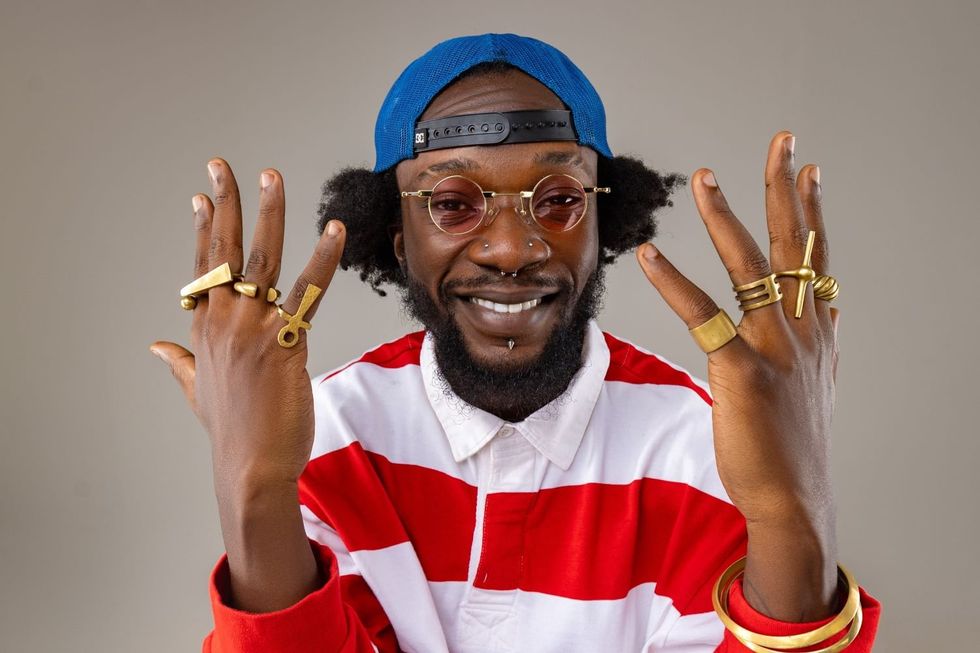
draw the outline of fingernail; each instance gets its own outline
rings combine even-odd
[[[199,195],[195,195],[192,199],[193,212],[196,213],[200,211],[203,205],[203,201],[201,200]]]
[[[791,136],[784,140],[784,146],[788,155],[792,157],[794,155],[795,145],[795,136]]]
[[[718,188],[718,184],[712,171],[702,176],[702,183],[707,186],[713,188]]]
[[[263,172],[260,177],[260,185],[262,189],[266,189],[273,183],[274,179],[274,175],[268,172]]]
[[[216,185],[218,181],[220,170],[220,165],[216,162],[209,162],[207,166],[210,179],[212,184]]]
[[[814,166],[811,172],[811,176],[812,182],[818,186],[820,185],[820,171],[819,166]]]
[[[149,350],[151,354],[160,359],[163,360],[163,358],[160,352],[152,347],[150,347]]]
[[[336,221],[330,221],[327,226],[327,232],[328,236],[332,237],[336,237],[340,233],[341,229],[340,224]]]
[[[645,259],[649,261],[654,261],[660,256],[660,252],[656,246],[652,243],[647,243],[642,253]]]

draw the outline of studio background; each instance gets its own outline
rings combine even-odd
[[[833,434],[840,558],[885,606],[876,650],[898,653],[974,650],[978,629],[978,485],[976,299],[978,86],[980,8],[974,2],[520,2],[464,3],[408,2],[16,2],[4,0],[0,9],[0,200],[3,295],[0,475],[0,651],[196,651],[210,628],[207,576],[223,550],[213,494],[208,440],[166,369],[146,348],[157,338],[187,343],[190,315],[179,309],[176,291],[192,277],[191,196],[209,190],[204,164],[213,155],[227,158],[241,183],[248,238],[255,219],[258,173],[269,165],[283,172],[287,196],[287,232],[281,288],[290,287],[315,242],[313,219],[322,181],[345,165],[373,166],[373,123],[384,94],[403,67],[441,39],[469,33],[514,31],[546,40],[566,52],[593,81],[606,105],[612,151],[640,156],[654,169],[690,174],[700,166],[712,167],[730,203],[761,244],[766,242],[762,172],[769,139],[782,128],[797,135],[797,164],[820,164],[833,273],[842,281],[838,405]],[[380,299],[351,272],[336,276],[311,332],[311,374],[327,370],[417,326],[404,320],[396,296]],[[705,358],[628,254],[610,271],[602,326],[705,377]],[[736,316],[729,285],[686,186],[661,216],[659,247]]]

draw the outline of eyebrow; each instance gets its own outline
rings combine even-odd
[[[465,172],[470,172],[481,170],[482,166],[474,160],[466,158],[455,158],[433,164],[418,174],[415,179],[415,184],[426,177],[433,177],[441,173],[459,174]],[[584,162],[578,152],[560,151],[549,151],[536,154],[532,162],[537,165],[584,167]]]

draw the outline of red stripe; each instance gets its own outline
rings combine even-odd
[[[710,406],[712,402],[709,394],[686,373],[673,367],[656,356],[641,351],[632,345],[616,338],[607,333],[603,333],[610,352],[610,361],[605,380],[641,384],[675,385],[689,388],[699,395]]]
[[[424,338],[425,331],[418,331],[406,335],[398,339],[380,346],[363,354],[360,358],[329,374],[322,379],[321,383],[344,371],[353,365],[359,363],[369,363],[386,368],[398,368],[410,365],[420,365],[420,359],[421,345]]]
[[[681,614],[711,611],[710,591],[713,580],[729,563],[744,553],[746,537],[743,517],[733,506],[685,484],[645,478],[626,485],[592,484],[546,489],[536,493],[497,493],[487,496],[484,529],[484,548],[474,585],[495,590],[519,589],[584,600],[619,599],[640,583],[657,582],[656,593],[671,598]]]
[[[350,551],[379,549],[411,541],[427,579],[433,581],[466,581],[475,520],[477,492],[475,487],[442,472],[415,465],[393,463],[383,456],[366,451],[356,442],[345,448],[316,458],[308,464],[299,482],[301,502],[337,531]]]
[[[394,629],[383,608],[368,585],[360,575],[344,575],[339,577],[341,594],[345,604],[354,609],[360,622],[369,634],[371,640],[377,647],[380,653],[400,653]]]

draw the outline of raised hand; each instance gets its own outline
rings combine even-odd
[[[708,378],[713,398],[714,441],[719,475],[731,499],[746,518],[749,532],[749,553],[745,576],[746,595],[757,607],[775,617],[796,621],[802,616],[820,617],[830,609],[836,584],[834,523],[835,513],[829,466],[830,429],[835,397],[837,311],[826,301],[814,298],[812,284],[807,284],[801,317],[796,319],[798,279],[781,275],[782,300],[744,312],[734,338],[708,355]],[[796,178],[793,154],[794,136],[782,131],[772,139],[765,168],[765,195],[771,250],[767,258],[728,205],[710,170],[700,169],[694,173],[692,186],[697,208],[734,287],[756,281],[772,273],[799,269],[804,259],[808,232],[816,232],[810,266],[820,274],[828,274],[828,249],[820,202],[819,169],[807,165]],[[638,260],[647,277],[690,330],[719,313],[716,302],[683,275],[651,243],[638,248]]]
[[[251,557],[261,557],[277,547],[272,531],[264,534],[257,545],[242,528],[263,521],[281,526],[285,516],[276,514],[276,508],[292,506],[287,513],[292,543],[307,555],[294,557],[305,562],[307,586],[311,553],[303,538],[295,485],[310,457],[314,433],[313,395],[307,369],[307,338],[304,328],[290,329],[286,347],[279,343],[279,334],[288,322],[267,299],[267,290],[277,285],[283,246],[285,201],[282,177],[271,168],[261,173],[259,213],[255,234],[243,279],[258,286],[255,298],[239,293],[229,284],[214,287],[198,300],[193,316],[190,339],[193,353],[173,342],[155,342],[150,349],[167,363],[196,415],[209,434],[212,447],[215,487],[222,519],[222,528],[234,580],[236,568],[241,571],[236,595],[255,595],[265,603],[242,601],[254,610],[269,609],[302,595],[302,590],[279,596],[274,588],[266,588],[267,577],[276,577],[275,563],[253,585],[256,591],[250,594],[244,572]],[[208,162],[214,202],[205,195],[194,195],[194,224],[197,237],[194,278],[228,261],[233,273],[243,270],[242,217],[238,186],[229,164],[219,158]],[[316,313],[322,294],[298,312],[310,285],[326,290],[337,268],[346,236],[340,221],[329,222],[306,267],[284,300],[282,310],[308,324]],[[291,564],[286,551],[279,567]]]

